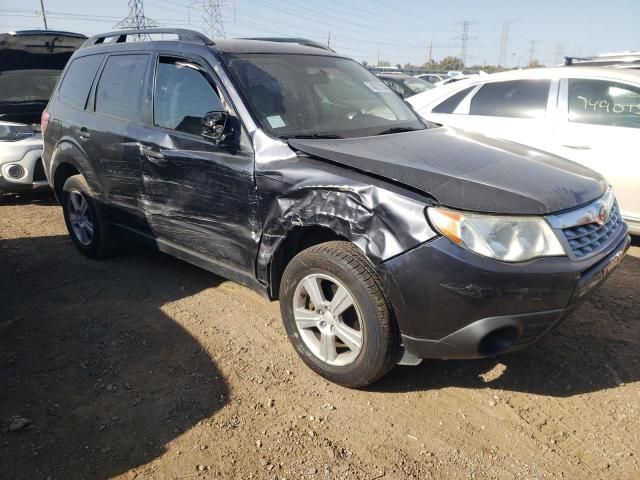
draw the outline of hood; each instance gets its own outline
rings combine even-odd
[[[443,127],[411,132],[371,137],[332,140],[326,139],[289,139],[289,145],[298,152],[395,181],[428,194],[444,206],[470,211],[505,214],[549,214],[576,207],[591,202],[605,193],[607,185],[603,177],[591,170],[568,160],[517,144],[460,131],[452,128]]]

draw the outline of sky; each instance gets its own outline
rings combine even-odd
[[[464,22],[468,22],[467,65],[497,64],[499,58],[503,28],[508,23],[506,66],[525,66],[532,56],[546,66],[558,63],[564,55],[583,56],[613,51],[640,50],[640,0],[554,0],[523,1],[519,0],[274,0],[227,0],[221,11],[226,37],[288,36],[303,37],[329,44],[340,53],[372,64],[384,59],[394,64],[423,64],[431,56],[435,61],[449,55],[461,56]],[[128,0],[44,0],[49,29],[74,31],[88,35],[112,30],[115,24],[128,14]],[[183,27],[204,31],[201,8],[195,5],[204,0],[144,0],[144,14],[164,27]],[[0,32],[43,27],[40,0],[0,0]]]

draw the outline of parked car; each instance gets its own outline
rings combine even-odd
[[[148,30],[130,30],[94,36],[72,57],[43,115],[45,172],[62,207],[67,228],[75,246],[88,257],[101,258],[116,249],[120,233],[131,235],[164,252],[238,282],[279,301],[285,329],[297,353],[309,367],[331,381],[351,387],[367,386],[385,374],[398,362],[411,365],[421,358],[474,358],[491,356],[523,348],[553,329],[618,265],[630,242],[613,194],[599,174],[579,165],[522,146],[424,123],[400,98],[357,62],[325,49],[290,43],[244,40],[211,40],[188,30],[157,29],[157,33],[177,33],[178,41],[126,41]]]
[[[22,191],[48,187],[41,160],[42,138],[40,131],[40,117],[62,70],[70,56],[88,38],[83,35],[67,32],[30,30],[0,34],[0,197],[4,193],[16,193]]]
[[[434,88],[432,84],[424,80],[404,74],[377,74],[378,78],[393,91],[403,98],[408,98],[419,93],[421,93]]]
[[[640,164],[637,160],[635,151],[640,135],[640,71],[568,66],[562,67],[513,71],[473,78],[411,98],[410,103],[425,119],[498,138],[509,140],[550,152],[587,166],[603,174],[612,185],[621,204],[622,214],[632,233],[640,236]]]
[[[446,74],[434,74],[426,73],[428,74],[424,74],[416,75],[415,77],[426,81],[432,84],[434,84],[450,78],[450,76]]]

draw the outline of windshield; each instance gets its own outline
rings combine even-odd
[[[235,81],[241,88],[250,107],[263,129],[275,136],[282,138],[301,137],[329,137],[338,138],[366,136],[425,128],[424,124],[403,101],[376,77],[353,60],[329,56],[270,54],[225,55],[225,61]]]
[[[0,72],[0,102],[13,103],[43,102],[47,102],[56,84],[61,71],[45,70],[19,70]]]
[[[432,84],[422,79],[413,77],[415,78],[409,78],[402,80],[402,83],[410,90],[415,94],[421,93],[427,90],[435,88]]]

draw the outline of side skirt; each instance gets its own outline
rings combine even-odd
[[[259,281],[253,276],[243,272],[230,268],[211,259],[193,250],[187,249],[172,242],[144,233],[121,224],[110,224],[122,232],[122,233],[139,241],[150,247],[172,256],[217,275],[247,287],[258,293],[266,299],[270,299],[268,292],[268,287]]]

